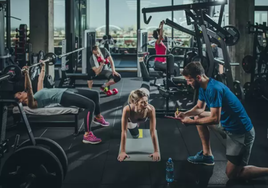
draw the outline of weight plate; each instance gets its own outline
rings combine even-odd
[[[232,26],[224,26],[223,29],[225,29],[229,34],[229,35],[225,37],[225,42],[227,46],[232,46],[238,43],[238,42],[240,38],[240,33],[238,29],[236,27]]]
[[[46,59],[50,58],[49,65],[54,65],[56,63],[57,57],[55,53],[48,53],[45,55],[45,59]]]
[[[239,81],[234,81],[233,85],[235,94],[238,98],[238,99],[243,100],[245,99],[244,91]]]
[[[38,146],[40,146],[49,150],[58,158],[62,166],[64,174],[64,178],[66,176],[68,169],[68,159],[65,152],[61,146],[56,142],[50,139],[46,138],[38,137],[39,138],[35,138],[36,144]],[[33,143],[29,140],[27,140],[23,142],[18,148],[26,147],[27,146],[31,146],[32,144]]]
[[[38,63],[40,60],[44,60],[45,54],[41,49],[38,54]]]
[[[255,61],[254,57],[250,55],[246,55],[243,59],[242,61],[242,65],[243,69],[246,73],[251,73],[252,69],[254,69],[255,65],[254,67]]]
[[[62,186],[63,176],[63,172],[61,164],[56,156],[50,151],[44,148],[36,146],[28,146],[19,149],[10,155],[3,165],[1,172],[1,182],[3,188],[17,188],[24,187],[53,188],[59,188]]]
[[[19,67],[16,65],[10,65],[6,67],[5,68],[3,72],[3,75],[10,73],[8,72],[13,72],[14,74],[14,76],[7,80],[11,83],[15,83],[21,80],[22,76],[21,70],[20,67]]]

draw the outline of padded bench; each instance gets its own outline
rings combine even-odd
[[[44,108],[40,108],[32,109],[27,106],[24,106],[23,108],[27,116],[30,120],[29,119],[30,124],[33,123],[38,123],[36,124],[45,123],[49,124],[54,123],[59,123],[64,124],[65,127],[67,127],[66,124],[69,124],[71,128],[72,127],[74,126],[74,134],[77,135],[78,133],[78,126],[79,128],[78,121],[78,116],[81,109],[80,109],[76,107],[62,107],[58,105],[59,106],[48,106]],[[74,121],[42,121],[36,121],[30,119],[38,119],[38,117],[50,117],[52,116],[74,116]],[[13,108],[13,114],[15,115],[19,115],[20,113],[19,109],[17,106]],[[63,117],[60,118],[63,119]]]
[[[65,74],[65,77],[70,79],[70,81],[69,85],[75,87],[81,86],[85,86],[86,85],[87,87],[87,84],[83,85],[85,84],[76,84],[76,80],[88,80],[88,74],[86,73],[63,73],[61,74]],[[106,80],[106,78],[104,77],[97,77],[93,78],[93,80]],[[96,86],[100,86],[103,84],[93,84]]]

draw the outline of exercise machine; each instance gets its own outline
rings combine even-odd
[[[6,29],[5,20],[5,13],[6,3],[2,1],[0,3],[0,71],[4,69],[4,67],[6,67],[8,63],[7,62],[10,57],[10,55],[8,54],[6,54],[5,47],[5,27]]]
[[[255,25],[248,22],[248,33],[254,35],[253,56],[251,55],[247,55],[243,58],[242,62],[242,66],[245,72],[251,75],[251,81],[244,84],[245,95],[246,99],[250,99],[255,98],[255,99],[262,98],[268,100],[268,79],[267,81],[268,72],[267,67],[268,69],[268,47],[267,43],[268,39],[267,33],[268,31],[268,27],[265,22],[261,24],[256,23]]]
[[[87,64],[92,54],[92,49],[94,46],[96,42],[96,32],[91,30],[85,30],[84,32],[82,44],[83,44],[83,47],[79,49],[73,51],[72,53],[77,53],[77,55],[79,51],[82,51],[82,63],[81,72],[83,73],[78,72],[78,69],[73,70],[69,70],[68,63],[70,62],[64,57],[62,58],[61,67],[60,82],[58,87],[63,88],[72,88],[76,86],[76,80],[87,80],[88,77],[87,72]],[[66,40],[62,40],[62,54],[66,54]]]
[[[148,39],[148,34],[147,30],[140,29],[138,30],[137,41],[137,70],[138,68],[137,73],[137,77],[142,77],[141,69],[140,64],[140,62],[144,62],[144,59],[148,53],[148,45],[147,47]]]
[[[169,6],[161,7],[143,8],[142,11],[145,23],[148,24],[152,17],[147,18],[146,14],[148,13],[170,11],[186,10],[187,25],[193,24],[195,27],[195,31],[201,31],[203,44],[205,45],[205,50],[198,48],[198,54],[202,54],[200,58],[203,65],[206,60],[208,64],[208,68],[206,71],[206,76],[214,78],[221,78],[217,80],[219,80],[226,84],[230,89],[239,99],[243,100],[244,96],[244,93],[239,81],[233,81],[231,70],[231,66],[238,66],[240,63],[231,63],[230,60],[227,48],[227,45],[231,46],[236,44],[238,42],[240,34],[239,34],[238,30],[233,27],[227,27],[222,28],[220,24],[221,20],[219,18],[219,23],[215,23],[206,13],[208,7],[212,6],[221,5],[221,16],[224,10],[223,5],[227,4],[227,0],[217,1],[197,3]],[[223,59],[214,58],[213,53],[211,46],[212,42],[217,44],[221,48],[223,52]],[[220,64],[224,67],[224,74],[220,74],[219,69]]]

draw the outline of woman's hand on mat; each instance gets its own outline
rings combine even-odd
[[[119,76],[119,73],[115,71],[113,71],[112,74],[114,76]]]
[[[154,160],[152,161],[159,161],[160,160],[160,156],[159,152],[154,152],[154,153],[149,156]]]
[[[127,158],[131,158],[124,152],[121,152],[118,157],[118,159],[117,157],[118,161],[122,162],[123,161]]]

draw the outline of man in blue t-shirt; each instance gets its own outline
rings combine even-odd
[[[236,96],[231,92],[229,88],[222,83],[206,76],[201,63],[197,62],[190,62],[184,69],[182,73],[186,80],[188,85],[190,85],[195,89],[199,89],[199,99],[195,107],[186,112],[175,112],[175,117],[180,118],[183,124],[188,125],[196,125],[202,144],[203,149],[194,156],[188,157],[188,161],[194,164],[214,165],[214,158],[211,151],[209,134],[209,130],[212,128],[218,131],[226,140],[226,157],[228,161],[227,163],[226,172],[227,176],[231,179],[240,178],[249,179],[258,177],[268,175],[268,168],[263,168],[252,166],[247,166],[250,156],[255,137],[255,132],[251,121],[243,106]],[[205,111],[206,104],[210,110],[210,112]]]

